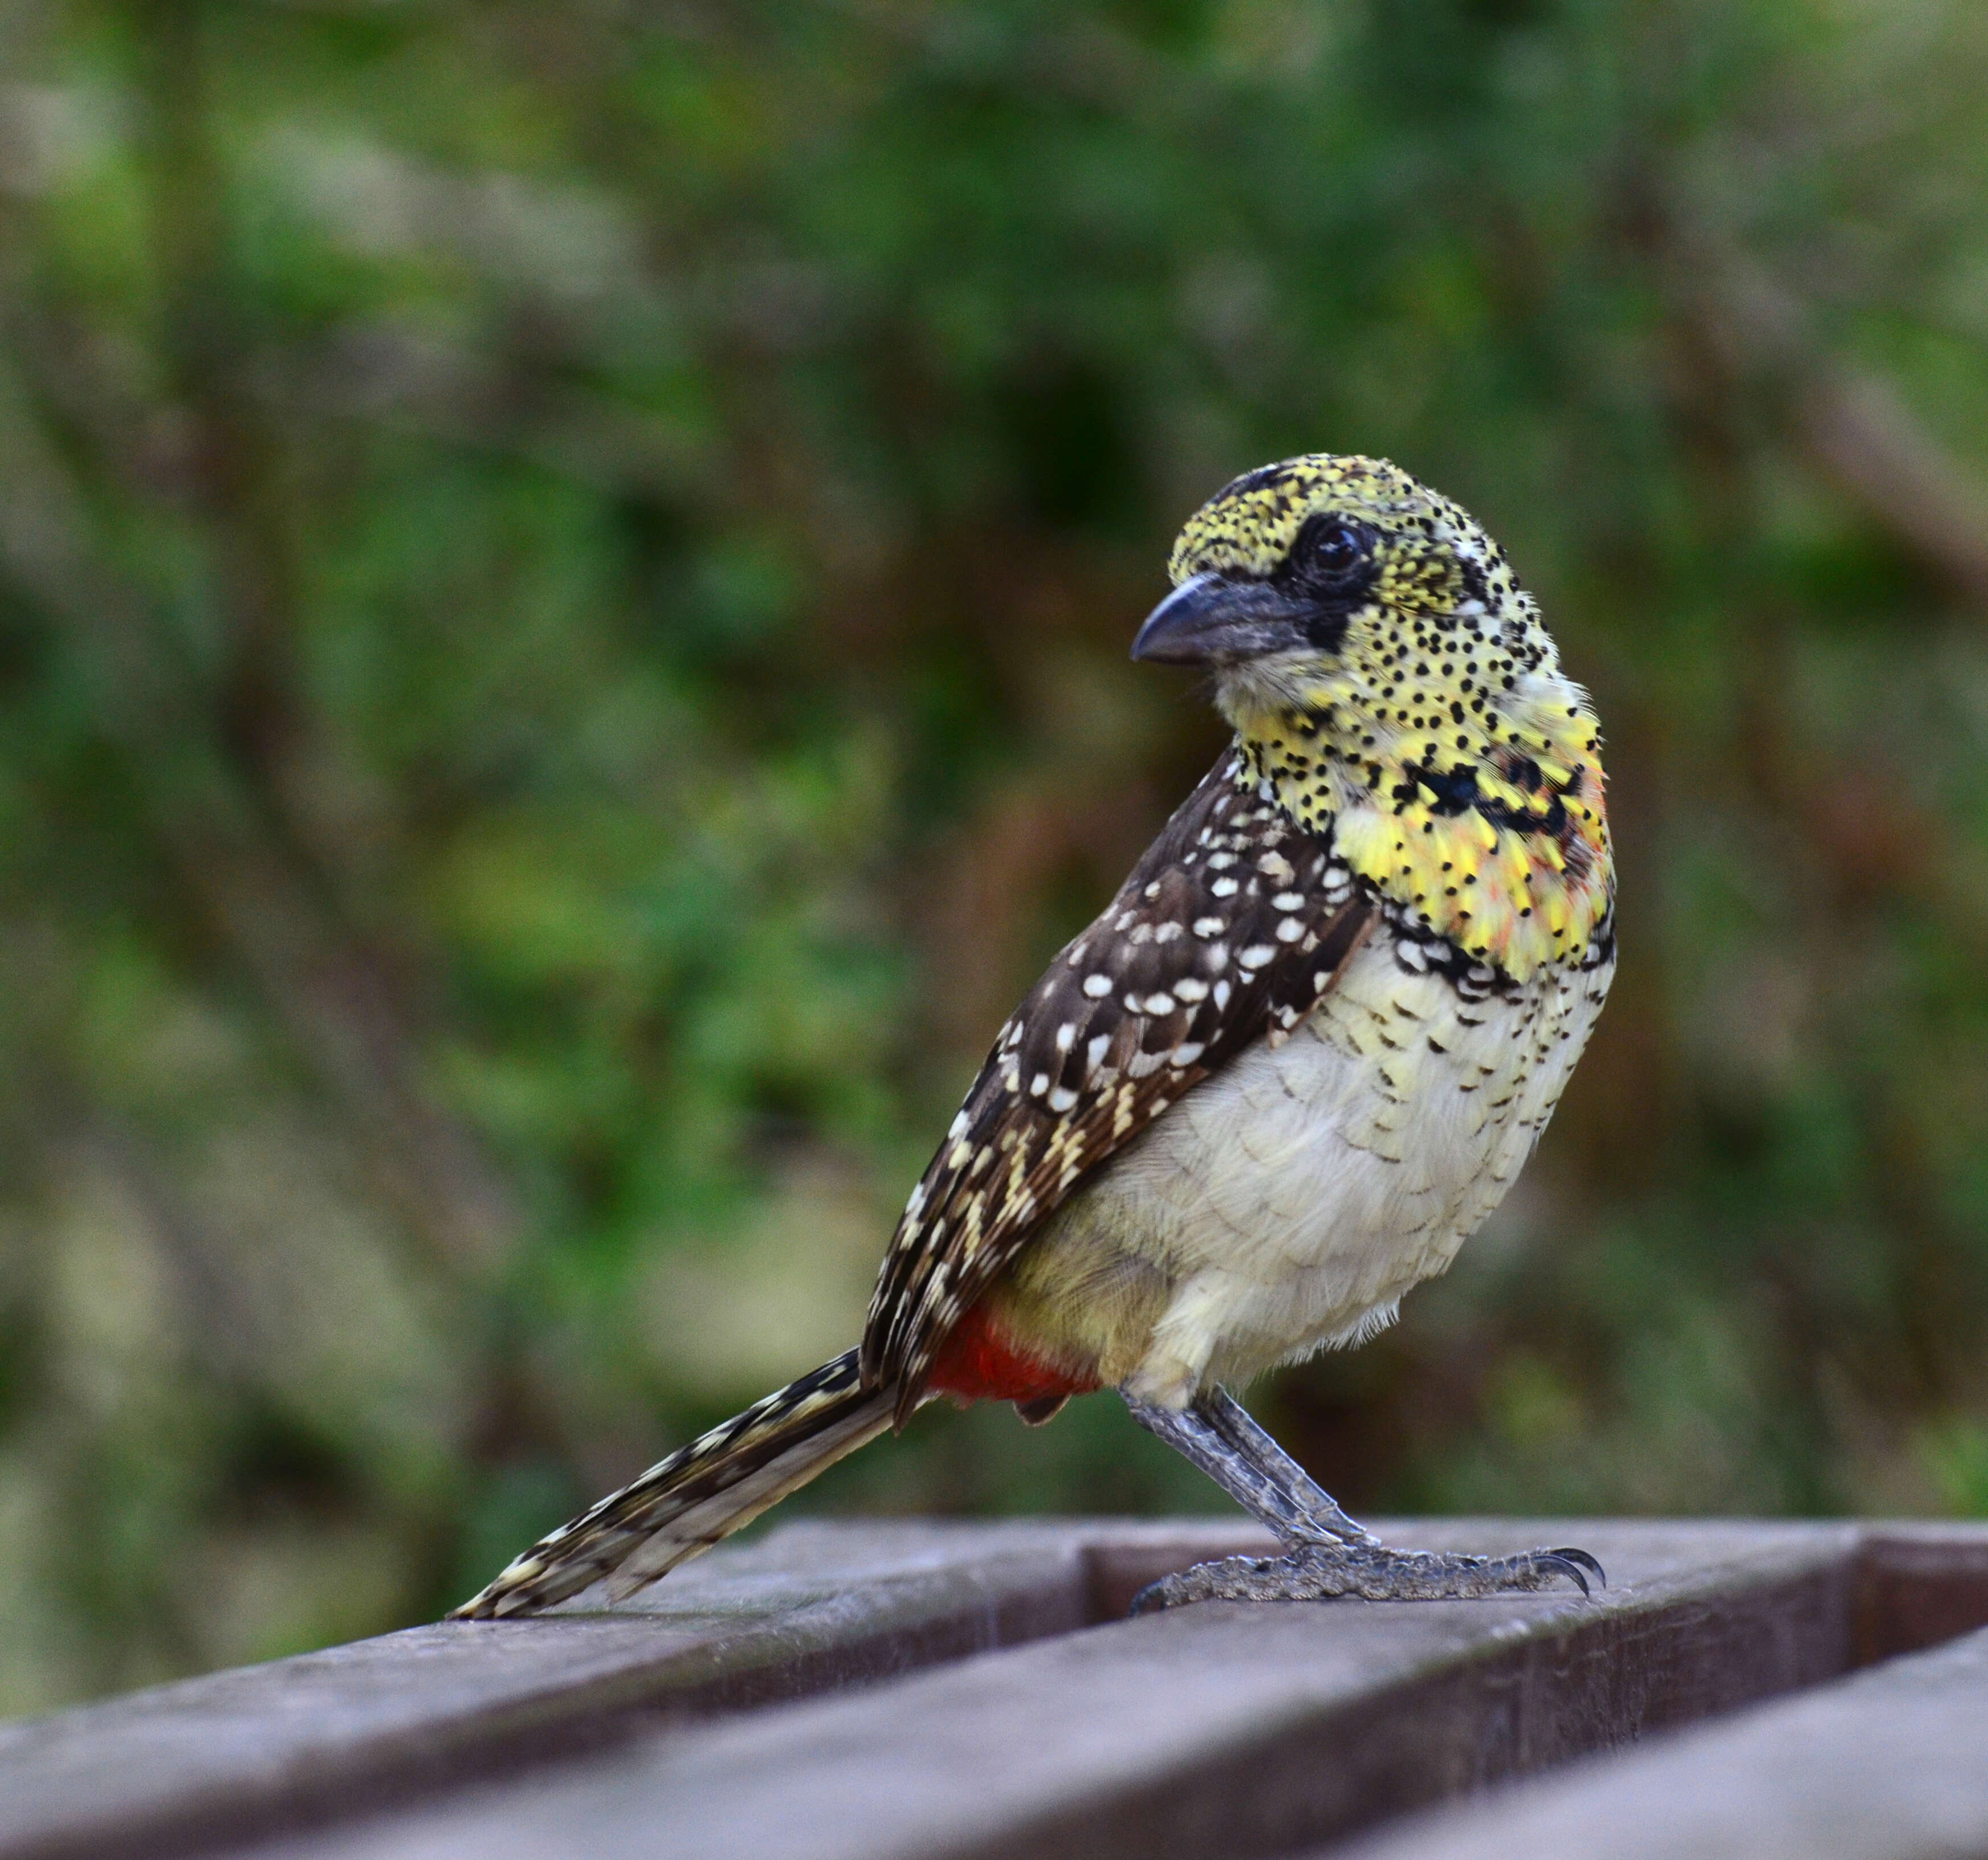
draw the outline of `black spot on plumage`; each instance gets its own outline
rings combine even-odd
[[[1290,482],[1293,475],[1287,463],[1281,462],[1254,469],[1231,481],[1211,502],[1217,502],[1234,497],[1278,488]]]
[[[1476,769],[1464,765],[1445,772],[1422,764],[1409,764],[1404,768],[1405,781],[1393,788],[1392,798],[1404,805],[1417,801],[1418,789],[1425,789],[1435,798],[1429,805],[1438,815],[1453,816],[1479,804]]]

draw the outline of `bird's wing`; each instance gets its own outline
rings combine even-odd
[[[912,1410],[935,1355],[959,1319],[1081,1177],[1134,1138],[1183,1094],[1260,1037],[1281,1041],[1308,1014],[1371,928],[1378,909],[1323,835],[1302,829],[1249,786],[1234,754],[1225,756],[1170,820],[1107,910],[1060,954],[1002,1032],[939,1150],[913,1193],[882,1266],[860,1353],[865,1386],[897,1385],[900,1421]]]

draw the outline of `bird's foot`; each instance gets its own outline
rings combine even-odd
[[[1590,1594],[1589,1575],[1605,1588],[1606,1577],[1597,1559],[1578,1548],[1539,1549],[1503,1558],[1403,1550],[1371,1543],[1301,1544],[1280,1557],[1234,1557],[1201,1563],[1149,1585],[1133,1598],[1132,1615],[1202,1601],[1308,1601],[1354,1596],[1377,1602],[1477,1598],[1544,1589],[1564,1578]]]

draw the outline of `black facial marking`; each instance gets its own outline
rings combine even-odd
[[[1369,525],[1333,512],[1316,513],[1302,525],[1286,558],[1270,579],[1303,603],[1311,613],[1307,630],[1311,643],[1322,650],[1335,650],[1342,644],[1349,618],[1371,595],[1378,576],[1375,533]]]

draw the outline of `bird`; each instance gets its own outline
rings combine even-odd
[[[594,1589],[611,1605],[710,1547],[931,1399],[1007,1403],[1040,1426],[1074,1396],[1114,1389],[1138,1423],[1182,1454],[1276,1536],[1276,1555],[1214,1558],[1161,1578],[1134,1599],[1134,1612],[1204,1601],[1472,1598],[1606,1578],[1594,1558],[1570,1546],[1495,1557],[1386,1544],[1345,1513],[1248,1413],[1232,1392],[1271,1367],[1365,1340],[1392,1322],[1408,1290],[1445,1270],[1530,1158],[1594,1026],[1615,967],[1615,882],[1596,714],[1500,549],[1463,509],[1384,458],[1313,453],[1259,468],[1226,484],[1185,522],[1168,563],[1172,589],[1137,631],[1133,659],[1198,668],[1234,736],[1100,916],[1063,949],[1005,1025],[906,1206],[883,1259],[860,1344],[708,1432],[531,1547],[452,1614],[479,1619],[530,1614]]]

